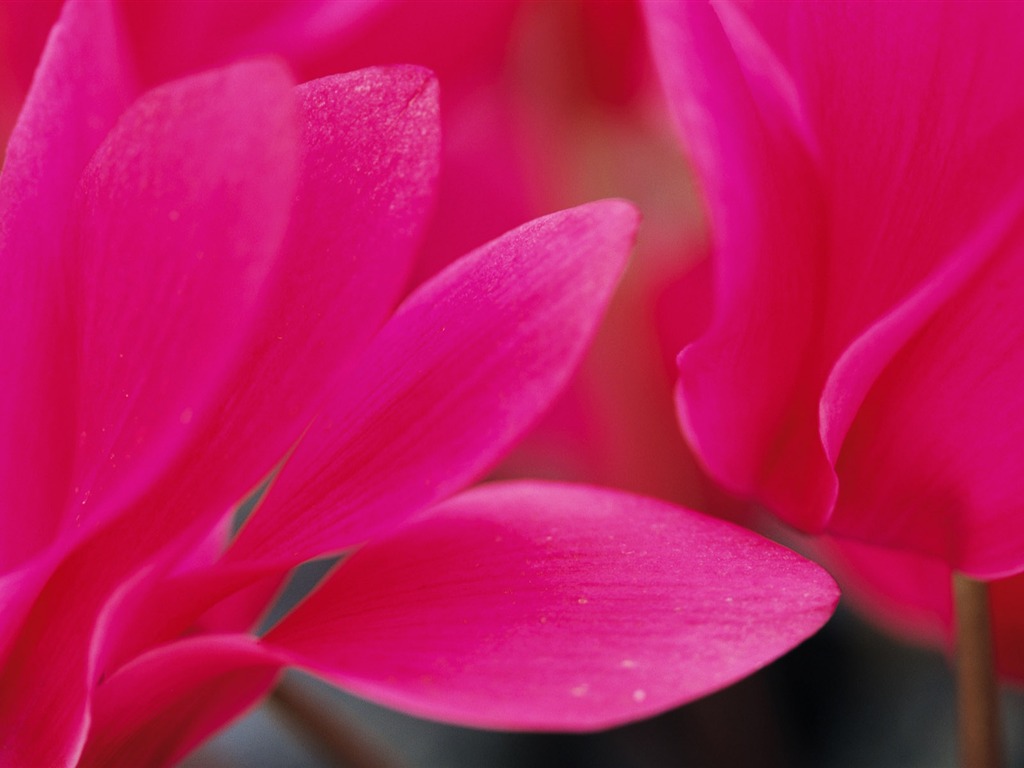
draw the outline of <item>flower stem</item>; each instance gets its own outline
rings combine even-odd
[[[331,715],[329,705],[322,701],[293,679],[286,677],[277,686],[269,697],[269,702],[292,729],[296,731],[319,753],[339,767],[350,768],[397,768],[398,763],[383,754],[352,727],[337,717]]]
[[[959,748],[961,768],[998,768],[1003,765],[1001,731],[998,694],[994,665],[988,585],[955,572],[953,578],[953,591],[956,620],[956,669],[958,696]]]

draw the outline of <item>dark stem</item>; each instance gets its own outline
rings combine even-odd
[[[398,768],[399,763],[381,753],[379,749],[340,718],[331,714],[330,705],[309,691],[305,686],[286,676],[272,692],[268,700],[272,707],[301,738],[324,757],[340,768]]]
[[[993,653],[988,585],[957,573],[953,573],[953,591],[956,626],[956,669],[958,696],[959,750],[962,768],[998,768],[1003,765],[1001,729],[998,694]]]

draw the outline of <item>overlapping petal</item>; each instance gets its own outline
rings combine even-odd
[[[1024,164],[1019,134],[1024,112],[1019,68],[1013,64],[1024,30],[1020,17],[1003,5],[799,4],[650,4],[646,9],[663,79],[702,178],[711,214],[718,264],[715,320],[707,334],[681,355],[680,407],[683,423],[710,470],[730,487],[765,503],[789,522],[809,531],[828,530],[936,556],[975,574],[991,576],[1024,566],[1024,544],[1012,520],[1017,492],[1007,448],[1016,442],[1013,394],[1015,318],[996,309],[1013,290],[1020,169]]]
[[[221,406],[195,439],[182,465],[166,475],[150,495],[155,514],[183,509],[224,509],[255,488],[296,443],[323,404],[324,397],[337,398],[341,373],[354,362],[392,310],[403,288],[433,202],[438,159],[437,84],[427,71],[413,66],[369,70],[313,81],[295,90],[302,119],[299,189],[290,207],[290,225],[244,347],[218,396]]]
[[[364,696],[417,714],[477,726],[516,729],[591,730],[649,715],[715,690],[765,664],[817,629],[832,612],[837,598],[836,586],[824,571],[786,550],[735,526],[653,500],[580,486],[522,482],[482,486],[449,500],[387,538],[372,542],[347,559],[311,597],[268,633],[263,642],[286,651],[296,661]]]
[[[837,461],[842,486],[830,530],[860,540],[930,555],[978,578],[994,578],[1024,568],[1024,534],[1019,515],[1024,488],[1016,451],[1024,437],[1024,405],[1018,392],[1024,370],[1021,346],[1024,334],[1017,307],[1024,298],[1024,280],[1020,256],[1024,251],[1024,230],[1021,226],[1022,195],[995,215],[996,242],[986,242],[983,265],[936,311],[922,328],[895,351],[858,410]],[[851,366],[865,367],[873,352],[866,345],[851,356]],[[960,263],[972,267],[973,255],[963,254]]]
[[[151,486],[207,422],[219,417],[219,395],[244,348],[289,221],[298,175],[298,123],[290,76],[280,64],[267,62],[238,65],[149,91],[125,113],[84,172],[69,240],[70,288],[78,337],[75,353],[77,439],[70,514],[78,521],[114,514]]]
[[[229,552],[230,559],[293,563],[343,549],[399,523],[418,510],[453,493],[483,473],[532,424],[566,380],[593,331],[599,310],[606,304],[633,241],[638,216],[631,206],[618,200],[591,204],[536,220],[465,257],[416,291],[397,311],[356,365],[360,375],[345,379],[306,434]]]
[[[0,507],[9,511],[0,545],[0,570],[6,570],[35,553],[54,538],[69,489],[69,471],[74,448],[72,401],[73,355],[65,295],[59,278],[63,271],[61,247],[79,173],[133,95],[134,88],[110,3],[68,2],[52,33],[27,102],[8,145],[0,183],[0,252],[6,275],[0,283],[0,324],[6,337],[0,370]]]
[[[205,738],[253,705],[273,687],[282,663],[261,647],[252,636],[215,635],[181,641],[144,654],[98,686],[89,741],[78,766],[155,766],[173,765]]]
[[[394,10],[379,3],[203,4],[164,16],[173,50],[139,47],[161,24],[141,4],[116,15],[108,4],[70,1],[56,30],[0,182],[0,247],[16,256],[8,322],[11,331],[45,329],[14,350],[4,384],[12,399],[9,464],[0,469],[0,502],[11,485],[11,509],[46,512],[20,530],[0,586],[10,607],[0,638],[0,762],[64,765],[170,763],[267,692],[283,663],[306,664],[364,694],[421,714],[491,727],[590,729],[644,716],[727,684],[778,655],[819,627],[835,606],[835,585],[819,568],[746,532],[653,501],[583,488],[530,484],[484,487],[415,517],[483,474],[537,418],[571,373],[623,268],[637,225],[637,211],[622,201],[604,201],[536,220],[466,256],[416,291],[394,312],[432,205],[438,172],[437,83],[427,71],[409,66],[368,70],[295,86],[284,62],[256,59],[159,85],[125,109],[136,90],[131,69],[148,85],[245,52],[278,51],[304,67],[318,67],[303,44],[361,34]],[[244,632],[295,564],[371,540],[261,644]],[[448,18],[476,7],[477,29],[504,37],[510,4],[410,6],[393,50],[404,51]],[[223,560],[233,508],[257,487],[264,497]],[[28,428],[19,408],[46,418],[23,462],[15,456]],[[495,57],[490,33],[459,39]],[[41,484],[14,487],[39,456]],[[452,44],[441,57],[457,62],[465,48]],[[463,97],[475,88],[476,74],[459,81]],[[745,216],[765,215],[749,197]],[[134,47],[129,67],[122,29]]]
[[[713,227],[717,289],[714,318],[708,332],[680,357],[679,407],[684,429],[711,473],[730,490],[743,495],[770,494],[793,523],[818,526],[834,492],[829,481],[813,482],[823,471],[811,472],[800,484],[774,484],[774,472],[824,463],[813,451],[816,426],[808,414],[793,419],[790,409],[804,382],[804,353],[811,340],[820,267],[814,260],[789,258],[791,254],[813,252],[819,247],[819,201],[812,193],[816,172],[791,115],[780,99],[756,100],[732,43],[714,10],[704,3],[648,4],[646,8],[654,53],[672,106],[700,178]],[[793,504],[795,494],[813,500],[808,503]],[[748,31],[745,43],[757,43],[756,32]]]
[[[250,63],[180,81],[147,93],[123,116],[84,174],[72,237],[71,295],[82,299],[74,318],[80,332],[77,484],[69,524],[75,536],[98,529],[51,577],[9,658],[1,705],[13,730],[5,745],[11,756],[35,748],[43,711],[48,711],[53,761],[70,758],[81,745],[92,676],[146,640],[158,641],[167,627],[181,633],[215,598],[188,589],[170,615],[156,619],[123,594],[94,651],[73,638],[88,636],[113,594],[137,577],[145,562],[157,565],[154,577],[173,566],[176,548],[204,538],[207,527],[221,525],[228,505],[258,483],[302,433],[335,369],[364,344],[388,313],[400,290],[429,205],[437,160],[436,89],[429,74],[417,68],[371,71],[315,82],[296,92],[283,68],[274,63]],[[69,678],[84,686],[79,696],[60,696]],[[44,663],[58,646],[68,648],[54,665]],[[299,106],[303,107],[305,132],[298,131]],[[366,121],[375,120],[379,133],[367,132]]]

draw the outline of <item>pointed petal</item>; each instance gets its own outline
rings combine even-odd
[[[266,635],[265,642],[293,654],[295,660],[358,694],[419,715],[475,726],[508,729],[590,730],[648,716],[722,687],[774,659],[820,627],[833,611],[839,594],[830,577],[820,567],[744,529],[654,500],[581,486],[524,482],[484,486],[451,499],[385,540],[370,543],[342,564],[312,596]]]
[[[30,611],[0,675],[0,741],[14,765],[31,759],[54,764],[76,757],[87,727],[88,698],[96,663],[108,649],[102,619],[147,571],[167,564],[153,557],[164,548],[166,558],[190,539],[200,542],[208,530],[194,520],[214,526],[222,511],[177,509],[174,514],[157,514],[146,504],[122,509],[116,505],[163,470],[189,427],[179,415],[194,406],[197,419],[216,415],[203,412],[200,402],[212,391],[234,344],[242,338],[259,282],[283,236],[294,185],[295,148],[292,84],[277,64],[252,63],[178,82],[146,94],[127,112],[94,156],[85,174],[74,217],[72,289],[80,328],[79,473],[81,492],[70,535],[43,554],[49,566],[56,551],[68,550]],[[89,490],[100,513],[88,515]],[[222,304],[227,298],[234,302],[231,313]]]
[[[362,350],[392,312],[404,287],[433,199],[438,163],[437,83],[428,71],[415,67],[369,69],[307,83],[297,89],[303,123],[301,175],[288,234],[250,337],[252,341],[220,395],[228,405],[196,440],[187,467],[164,483],[166,507],[209,507],[213,495],[222,506],[238,499],[275,467],[304,432],[341,370]]]
[[[127,111],[92,160],[83,177],[71,236],[76,270],[71,290],[78,317],[78,452],[74,477],[74,514],[95,523],[118,510],[163,473],[205,422],[217,419],[217,397],[249,334],[262,288],[277,255],[289,219],[297,172],[297,127],[291,79],[284,67],[272,62],[252,62],[182,80],[148,92]]]
[[[251,636],[219,635],[189,639],[148,652],[97,686],[92,727],[79,766],[172,766],[206,738],[251,707],[270,690],[282,665]]]
[[[0,260],[5,274],[0,283],[0,325],[5,339],[0,382],[0,509],[9,510],[0,542],[0,572],[36,552],[56,535],[60,511],[69,489],[69,467],[73,450],[71,358],[73,351],[64,298],[58,283],[64,272],[61,244],[74,192],[83,168],[134,92],[110,2],[83,2],[67,2],[48,42],[29,95],[9,143],[0,181]]]
[[[412,295],[373,342],[299,446],[229,552],[230,558],[299,561],[347,547],[397,523],[425,506],[453,493],[486,470],[537,418],[572,372],[622,269],[638,222],[634,208],[620,201],[604,201],[552,215],[526,225],[460,260]]]

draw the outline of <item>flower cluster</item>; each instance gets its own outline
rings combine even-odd
[[[624,267],[639,220],[631,204],[609,199],[541,217],[436,268],[423,268],[420,247],[436,202],[441,151],[437,79],[419,66],[382,66],[335,75],[314,70],[327,49],[393,61],[393,51],[359,30],[392,10],[376,3],[219,4],[159,5],[70,0],[62,5],[9,138],[0,183],[0,307],[7,338],[0,382],[0,607],[0,762],[12,765],[158,765],[172,763],[269,692],[284,667],[299,666],[376,701],[428,717],[492,728],[586,730],[647,716],[724,686],[773,659],[816,630],[835,609],[836,585],[819,567],[749,532],[661,501],[587,486],[528,481],[489,483],[469,490],[530,427],[572,374]],[[295,567],[312,559],[344,555],[317,590],[266,632],[253,631]],[[430,37],[419,25],[387,41]],[[448,223],[476,226],[471,211]]]

